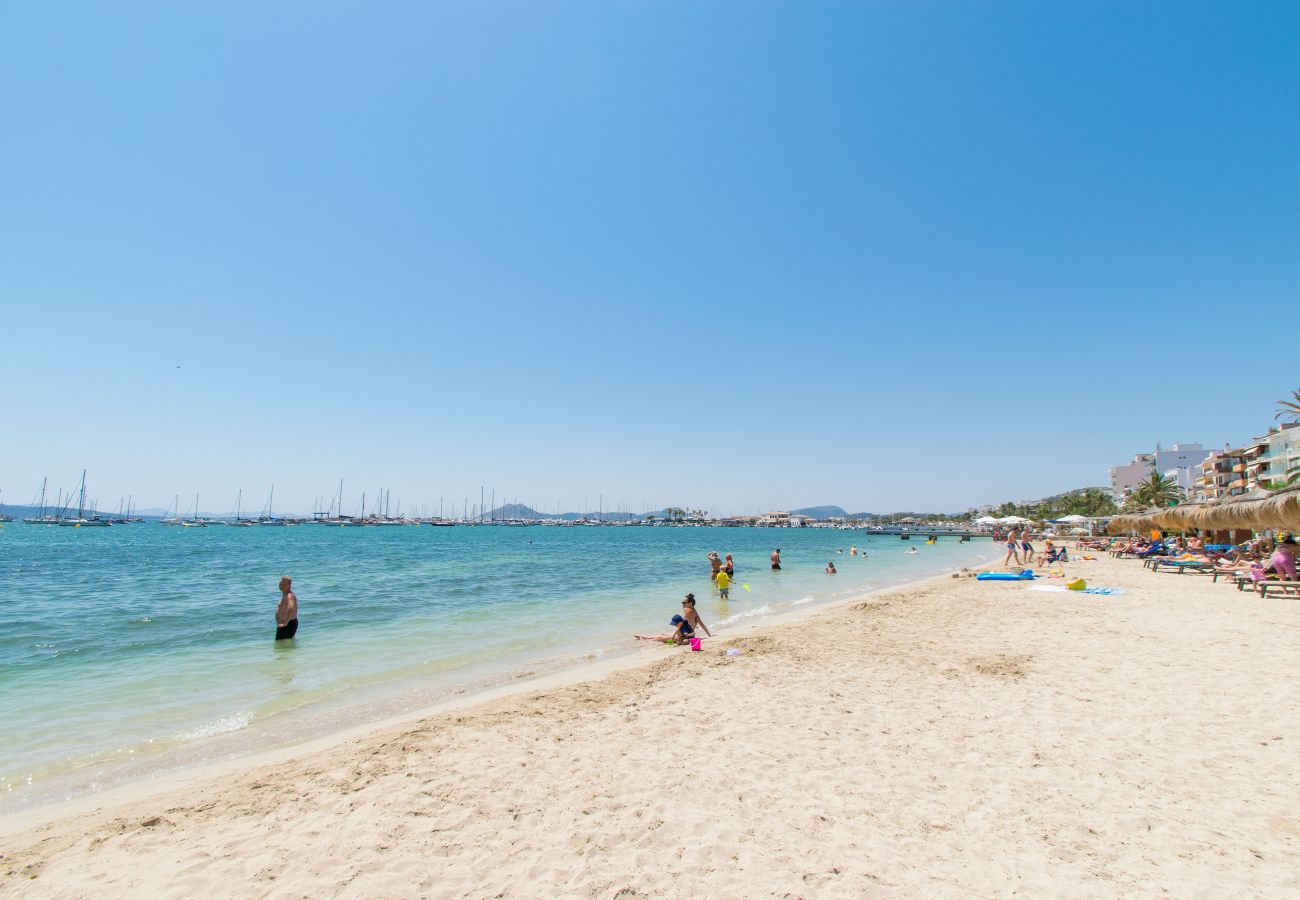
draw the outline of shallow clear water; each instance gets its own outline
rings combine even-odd
[[[587,527],[171,528],[147,523],[96,530],[10,524],[0,533],[0,809],[53,800],[207,759],[296,740],[432,703],[441,697],[626,649],[632,632],[663,632],[687,590],[696,593],[704,622],[721,632],[737,621],[974,564],[993,555],[988,541],[937,543],[822,529]],[[300,631],[293,642],[272,641],[280,574],[291,574],[300,603]],[[711,586],[706,553],[734,553],[737,570],[729,604]],[[782,548],[783,571],[772,573],[766,560],[774,545]],[[822,571],[832,558],[841,572],[833,578]],[[852,544],[868,551],[865,559],[848,555]]]

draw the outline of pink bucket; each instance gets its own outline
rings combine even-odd
[[[702,643],[701,639],[697,638],[692,638],[690,642],[691,647],[692,651],[702,651]]]

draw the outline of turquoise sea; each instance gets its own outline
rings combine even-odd
[[[294,742],[422,707],[447,697],[628,650],[631,634],[664,631],[687,591],[696,593],[702,618],[716,631],[803,604],[822,602],[983,562],[995,555],[988,541],[919,541],[825,529],[495,526],[342,528],[317,527],[181,529],[146,523],[93,530],[12,524],[0,531],[0,812],[75,796],[191,765]],[[273,618],[280,574],[291,574],[301,605],[297,640],[275,643]],[[706,553],[733,553],[737,569],[730,602],[723,604],[711,584]],[[782,549],[783,571],[771,572],[767,556],[776,545]],[[827,561],[834,560],[841,574],[824,574]],[[866,558],[848,554],[855,543]]]

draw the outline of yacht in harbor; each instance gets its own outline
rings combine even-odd
[[[60,516],[57,522],[58,526],[69,527],[109,527],[112,523],[107,519],[102,517],[92,509],[89,517],[85,506],[86,486],[86,470],[83,469],[78,495],[78,513],[76,518]]]
[[[48,513],[45,503],[46,494],[47,478],[43,478],[39,501],[40,515],[33,517],[27,517],[23,519],[23,523],[37,525],[41,524],[50,525],[54,525],[58,523],[58,517]]]

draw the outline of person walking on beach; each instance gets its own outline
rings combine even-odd
[[[1006,536],[1007,555],[1004,561],[1004,565],[1009,565],[1014,556],[1016,565],[1020,565],[1019,549],[1018,540],[1019,535],[1014,526]]]
[[[720,591],[720,599],[725,602],[729,599],[729,588],[731,581],[731,577],[725,567],[717,573],[716,584]]]
[[[1025,554],[1025,560],[1026,564],[1032,563],[1035,551],[1031,542],[1031,534],[1030,529],[1026,528],[1021,531],[1021,548]]]
[[[781,568],[780,548],[776,548],[772,553],[770,557],[771,565],[771,570],[780,570]]]
[[[283,576],[278,583],[282,595],[275,614],[276,627],[275,641],[293,639],[298,628],[298,600],[292,589],[292,579],[287,576]]]
[[[1280,576],[1290,581],[1297,581],[1297,545],[1295,539],[1290,533],[1280,535],[1270,559],[1274,571]]]
[[[718,573],[723,565],[716,551],[713,551],[708,554],[708,558],[711,566],[711,580],[716,581]]]

